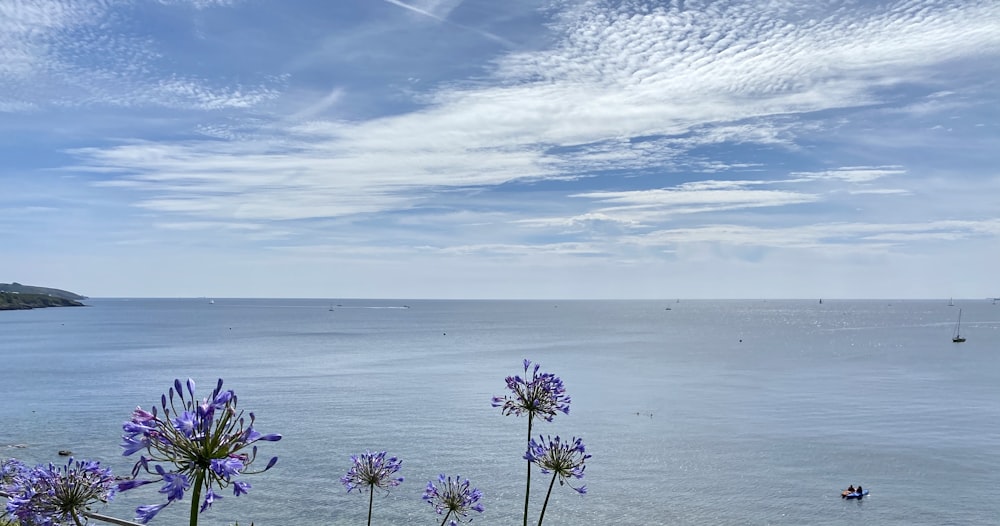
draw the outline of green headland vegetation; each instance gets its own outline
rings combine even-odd
[[[0,310],[18,310],[51,307],[76,306],[85,306],[80,301],[87,297],[64,290],[45,287],[23,285],[16,282],[11,283],[0,283]]]

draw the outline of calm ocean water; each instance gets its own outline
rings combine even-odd
[[[665,524],[680,525],[1000,524],[1000,307],[985,301],[854,301],[489,301],[218,299],[93,299],[87,308],[0,312],[0,369],[4,373],[0,409],[0,455],[35,462],[63,461],[55,453],[63,448],[127,474],[135,458],[120,456],[120,427],[135,406],[152,407],[175,379],[193,378],[204,396],[220,376],[239,396],[241,408],[256,412],[259,431],[284,434],[282,442],[262,444],[262,455],[281,457],[273,471],[245,479],[254,485],[248,496],[224,498],[199,519],[201,525],[249,524],[279,526],[364,524],[368,496],[346,494],[338,479],[348,470],[350,454],[382,449],[403,459],[404,484],[375,499],[373,524],[438,524],[441,520],[420,497],[427,482],[442,473],[467,477],[484,492],[486,510],[473,525],[520,525],[527,419],[502,416],[489,399],[504,392],[504,376],[521,372],[521,359],[529,358],[562,378],[573,401],[570,414],[536,424],[536,433],[583,437],[589,452],[585,497],[557,484],[544,523],[551,525]],[[124,494],[101,512],[129,519],[136,505],[162,502],[154,487]],[[185,524],[185,506],[171,506],[150,524]],[[843,501],[838,491],[849,484],[862,484],[872,492],[864,501]],[[533,476],[533,512],[537,517],[547,479]],[[959,307],[967,343],[950,342]]]

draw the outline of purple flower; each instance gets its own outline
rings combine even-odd
[[[455,526],[465,518],[468,518],[469,512],[474,511],[481,513],[485,510],[480,502],[482,495],[481,491],[475,488],[470,488],[470,482],[466,480],[462,481],[458,475],[453,479],[441,474],[438,480],[440,487],[436,486],[433,481],[429,481],[422,498],[435,508],[436,513],[445,515],[442,521],[442,526],[449,518],[454,517],[449,524]]]
[[[246,494],[251,487],[251,484],[241,481],[237,481],[233,483],[234,495],[238,496],[242,494]]]
[[[151,482],[164,482],[160,492],[167,496],[167,503],[159,506],[145,506],[137,509],[137,519],[145,523],[169,503],[181,499],[190,488],[194,493],[192,500],[192,526],[196,526],[198,505],[202,513],[211,507],[214,501],[221,498],[217,491],[233,485],[234,496],[247,493],[251,484],[233,481],[235,476],[266,471],[275,464],[278,458],[273,456],[263,470],[249,471],[257,456],[256,441],[280,441],[281,434],[263,435],[254,430],[255,415],[251,412],[248,419],[237,407],[237,396],[230,390],[224,390],[221,378],[210,395],[200,400],[195,397],[195,382],[189,378],[184,385],[177,379],[167,393],[161,396],[159,410],[146,411],[139,407],[134,410],[129,421],[123,424],[122,448],[125,456],[144,450],[148,455],[141,455],[132,470],[133,480],[143,472],[157,477],[146,481],[135,480],[122,482],[117,485],[123,492]],[[173,466],[170,471],[164,465]]]
[[[7,512],[12,514],[21,507],[30,505],[30,501],[33,496],[34,488],[30,483],[31,477],[31,468],[19,460],[12,458],[0,461],[0,490],[9,493],[9,499],[5,508]],[[0,524],[8,524],[3,520],[6,514],[0,513]]]
[[[129,456],[150,446],[149,433],[140,431],[141,435],[126,435],[122,437],[123,442],[120,446],[124,448],[123,456]]]
[[[540,467],[542,474],[552,474],[557,477],[561,485],[567,483],[569,478],[583,479],[586,461],[592,456],[586,453],[582,439],[574,437],[571,442],[563,443],[558,435],[553,438],[544,439],[540,435],[538,441],[532,439],[524,458]],[[570,487],[582,494],[586,493],[585,485],[577,488],[570,485]]]
[[[524,359],[523,364],[525,377],[517,376],[507,376],[506,382],[509,393],[504,396],[493,397],[492,402],[493,407],[502,407],[502,414],[519,416],[525,413],[528,417],[527,442],[531,441],[534,417],[539,416],[547,421],[551,422],[557,412],[569,413],[570,398],[566,395],[562,380],[550,373],[539,373],[540,366],[535,363],[533,369],[531,360]],[[527,466],[522,525],[527,526],[531,480],[531,466],[529,461]],[[530,379],[528,375],[529,367],[531,370]]]
[[[183,497],[184,493],[189,487],[190,483],[184,474],[163,473],[162,478],[165,485],[158,491],[167,495],[168,501],[179,500]]]
[[[569,442],[562,442],[559,437],[544,439],[540,436],[538,441],[532,439],[524,456],[526,460],[539,466],[543,474],[552,474],[552,476],[541,512],[539,517],[538,526],[541,526],[553,487],[556,480],[562,485],[566,484],[581,494],[586,494],[586,486],[575,487],[568,482],[570,478],[582,479],[584,475],[585,461],[592,456],[587,454],[581,439],[575,437]]]
[[[392,476],[401,469],[401,461],[394,457],[386,458],[386,451],[374,453],[367,451],[363,454],[351,456],[352,465],[346,475],[340,479],[347,489],[348,494],[354,489],[361,493],[367,488],[369,492],[368,524],[371,524],[374,490],[378,488],[388,492],[389,488],[396,486],[403,482],[404,478]]]
[[[386,451],[374,453],[367,450],[364,454],[352,456],[352,465],[347,474],[340,479],[349,492],[356,489],[360,493],[366,488],[372,491],[376,488],[387,490],[391,487],[397,486],[403,481],[403,477],[393,478],[394,474],[401,468],[401,461],[394,457],[386,458]]]
[[[190,438],[194,436],[195,434],[197,423],[195,414],[188,411],[183,411],[178,418],[173,419],[173,423],[176,429],[182,433],[185,437]]]
[[[507,415],[513,414],[517,416],[524,414],[531,416],[537,415],[551,422],[558,411],[568,414],[569,410],[570,398],[566,395],[562,380],[550,373],[539,373],[540,366],[535,364],[531,372],[531,378],[527,377],[528,371],[532,364],[530,360],[523,360],[525,378],[518,376],[509,376],[505,379],[509,393],[504,396],[493,397],[492,402],[493,407],[502,407],[502,414]]]
[[[218,392],[213,401],[213,405],[214,409],[223,409],[226,405],[230,403],[235,396],[235,394],[230,390]]]
[[[211,464],[212,470],[219,476],[228,481],[233,476],[240,474],[244,466],[240,458],[232,456],[222,459],[212,459]]]
[[[4,491],[10,494],[6,508],[7,512],[21,523],[47,525],[72,522],[78,524],[92,505],[99,502],[106,503],[112,500],[117,490],[117,485],[110,469],[101,468],[97,461],[76,461],[71,458],[65,466],[41,465],[29,470],[21,464],[5,464],[2,483]]]
[[[143,524],[147,523],[160,511],[168,504],[164,503],[165,504],[139,506],[136,510],[136,520]]]
[[[0,489],[2,489],[8,484],[14,481],[16,477],[22,476],[26,474],[30,471],[29,467],[19,460],[12,458],[0,462]]]
[[[221,500],[223,497],[215,493],[211,487],[209,487],[206,492],[206,495],[203,503],[200,509],[200,513],[205,511],[212,506],[216,499]]]
[[[123,429],[130,434],[144,434],[155,430],[155,428],[149,426],[144,422],[128,421],[123,425]]]
[[[156,417],[155,413],[151,413],[141,409],[138,405],[133,412],[133,417],[132,422],[143,424],[155,422]]]

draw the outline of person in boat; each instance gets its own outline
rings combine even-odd
[[[863,494],[862,486],[858,485],[855,491],[855,492],[859,494]]]
[[[846,490],[842,491],[842,497],[845,497],[855,491],[853,485],[850,485]]]

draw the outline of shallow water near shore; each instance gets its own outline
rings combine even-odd
[[[440,518],[420,497],[427,482],[442,473],[467,477],[483,492],[486,510],[473,525],[520,525],[525,469],[526,418],[503,417],[489,400],[504,393],[504,376],[520,373],[524,357],[562,378],[572,399],[571,414],[536,423],[535,434],[582,437],[592,457],[586,470],[587,496],[555,485],[545,525],[668,524],[797,525],[879,524],[884,525],[996,523],[1000,515],[1000,307],[979,299],[949,307],[946,301],[510,301],[214,299],[92,299],[86,308],[58,308],[0,313],[0,365],[5,377],[0,408],[0,455],[31,463],[64,462],[56,451],[68,450],[127,474],[136,458],[120,456],[121,425],[136,406],[152,407],[176,379],[194,378],[203,397],[220,377],[239,397],[239,407],[256,414],[258,431],[284,434],[282,442],[261,444],[261,455],[281,458],[273,471],[245,478],[253,487],[245,497],[227,494],[198,520],[203,526],[364,524],[368,497],[347,493],[338,480],[350,466],[351,454],[383,449],[403,460],[404,484],[375,499],[373,524],[439,524]],[[131,519],[136,505],[162,502],[154,487],[122,494],[100,513]],[[187,500],[162,512],[150,524],[186,524]],[[548,478],[533,474],[532,516],[537,517]],[[864,500],[846,502],[838,493],[849,484],[861,484],[872,492]],[[962,308],[964,344],[950,342],[958,308]]]

